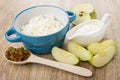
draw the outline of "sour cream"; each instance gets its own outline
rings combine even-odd
[[[92,20],[88,21],[84,22],[86,23],[82,23],[74,27],[68,31],[66,35],[66,38],[69,42],[69,40],[73,40],[83,46],[86,46],[92,43],[98,42],[104,37],[105,27],[104,29],[104,24],[99,20]]]
[[[77,33],[82,34],[88,34],[93,33],[97,31],[101,28],[100,25],[99,25],[96,23],[92,24],[87,24],[82,26],[78,29],[76,35]]]

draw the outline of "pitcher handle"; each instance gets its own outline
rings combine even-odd
[[[111,14],[108,13],[106,14],[102,17],[102,21],[104,24],[106,28],[110,25],[111,21],[112,21]]]

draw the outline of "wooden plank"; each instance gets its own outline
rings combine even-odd
[[[120,44],[120,22],[120,11],[119,9],[120,7],[119,2],[120,4],[120,0],[80,0],[40,0],[32,0],[34,1],[26,0],[0,0],[0,80],[119,80],[120,78],[120,56],[120,48],[119,50]],[[20,46],[24,46],[20,43],[21,44],[15,43],[10,43],[6,41],[4,37],[4,32],[5,34],[6,30],[10,28],[12,24],[12,22],[16,14],[23,9],[31,6],[45,4],[49,4],[53,5],[58,6],[67,10],[69,10],[71,6],[79,3],[83,3],[84,2],[88,2],[92,3],[95,7],[98,15],[98,19],[102,19],[101,18],[105,13],[109,13],[112,14],[112,21],[111,25],[106,31],[104,39],[115,39],[117,42],[117,49],[116,54],[114,58],[110,63],[105,66],[101,68],[96,68],[89,64],[85,62],[81,62],[78,66],[82,66],[92,70],[93,74],[93,76],[89,78],[87,78],[70,73],[54,68],[39,64],[32,64],[20,65],[16,65],[9,63],[4,59],[2,55],[4,54],[6,50],[10,45],[18,47]],[[45,55],[38,55],[38,56],[46,58],[54,60],[53,59],[50,53]]]

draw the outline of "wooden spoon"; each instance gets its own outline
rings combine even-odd
[[[20,64],[33,63],[38,63],[53,67],[66,71],[79,75],[88,77],[91,76],[92,76],[92,72],[89,70],[85,68],[71,65],[66,64],[62,63],[47,59],[39,57],[35,55],[33,55],[30,51],[30,55],[28,59],[24,61],[18,62],[10,60],[4,55],[6,54],[3,54],[4,58],[9,62],[15,64]]]

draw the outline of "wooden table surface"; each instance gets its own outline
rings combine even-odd
[[[120,0],[0,0],[0,80],[120,80],[120,48],[119,50],[120,44],[120,4]],[[5,31],[10,28],[13,20],[17,13],[25,8],[32,6],[44,4],[49,4],[58,6],[67,10],[69,10],[71,6],[75,4],[81,3],[83,2],[89,2],[93,4],[96,10],[98,18],[99,19],[106,13],[110,13],[112,16],[112,23],[108,29],[106,31],[104,39],[115,39],[117,42],[117,49],[116,54],[110,63],[105,66],[101,68],[96,68],[86,62],[82,62],[77,66],[81,66],[89,69],[93,72],[93,76],[88,78],[80,76],[67,72],[54,68],[39,64],[33,64],[19,65],[15,65],[8,62],[3,58],[2,54],[4,54],[6,49],[11,45],[19,47],[20,46],[24,46],[20,43],[11,43],[5,40],[4,35]],[[44,55],[38,55],[45,58],[52,59],[51,54],[48,54]]]

